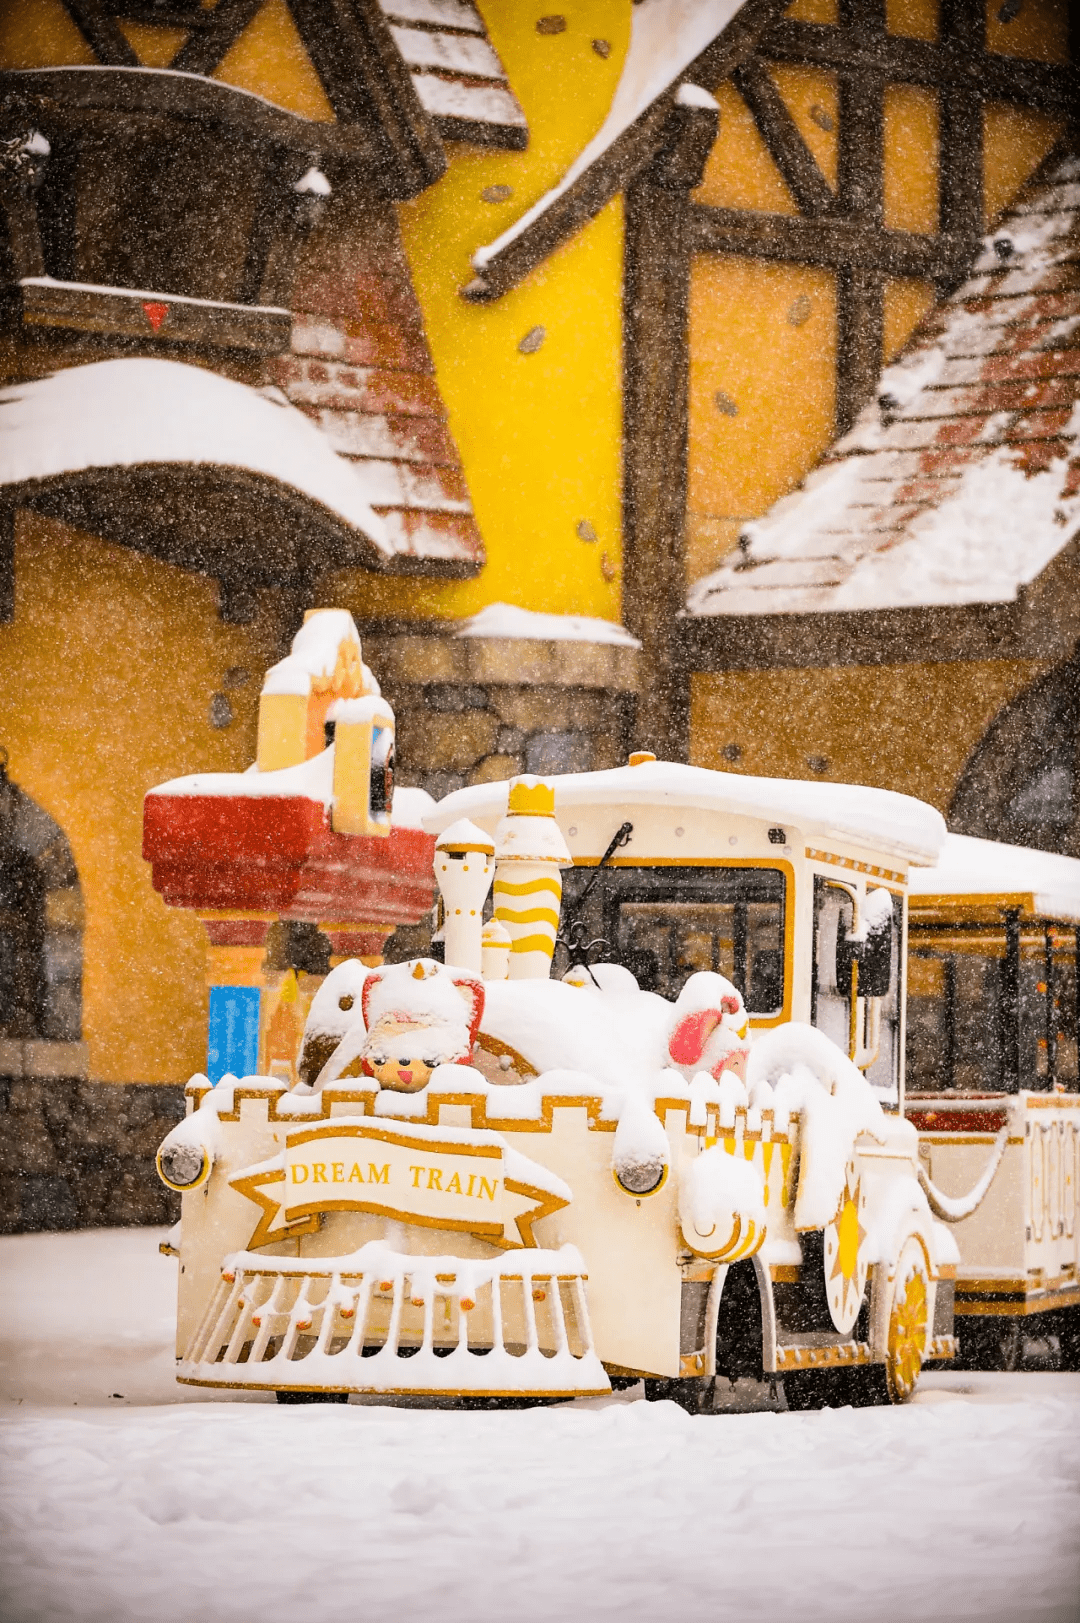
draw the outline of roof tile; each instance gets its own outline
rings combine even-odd
[[[974,275],[931,313],[898,361],[881,375],[876,395],[799,489],[746,529],[739,551],[691,589],[688,608],[693,615],[783,614],[1010,600],[1080,531],[1080,194],[1075,161],[1065,160],[1034,184],[984,244]],[[1007,236],[1013,256],[1001,264],[994,243]]]

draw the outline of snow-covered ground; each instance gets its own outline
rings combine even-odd
[[[157,1254],[160,1230],[110,1231],[0,1238],[1,1617],[8,1623],[254,1623],[284,1617],[323,1623],[439,1618],[441,1623],[729,1619],[736,1623],[908,1623],[1074,1623],[1080,1616],[1080,1377],[1054,1374],[931,1375],[906,1409],[690,1417],[670,1403],[647,1404],[634,1391],[612,1399],[509,1412],[422,1411],[360,1404],[282,1408],[260,1396],[237,1402],[173,1384],[171,1336],[176,1263]]]

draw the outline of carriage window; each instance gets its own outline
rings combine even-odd
[[[689,975],[702,970],[720,972],[741,991],[751,1014],[779,1014],[784,1002],[784,966],[783,962],[785,881],[781,871],[767,868],[676,867],[624,867],[602,870],[581,909],[577,903],[596,869],[578,868],[564,874],[563,928],[582,918],[587,936],[607,943],[594,955],[621,963],[633,972],[642,988],[675,999]]]
[[[1018,1018],[1012,1041],[1019,1069],[1015,1080],[1011,1075],[1008,1029],[1008,977],[1005,931],[987,926],[944,930],[922,929],[913,935],[908,973],[907,1086],[913,1092],[994,1092],[1013,1088],[1049,1089],[1058,1084],[1070,1091],[1078,1089],[1076,943],[1073,931],[1035,925],[1019,931]]]

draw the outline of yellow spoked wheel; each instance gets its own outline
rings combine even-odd
[[[904,1247],[897,1265],[889,1316],[885,1372],[890,1402],[905,1403],[914,1392],[922,1367],[927,1339],[930,1285],[928,1268],[922,1248],[916,1240],[910,1238]]]

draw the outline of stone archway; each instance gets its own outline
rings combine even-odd
[[[1032,684],[1000,711],[972,755],[958,783],[949,812],[949,827],[956,832],[1080,856],[1080,791],[1077,754],[1080,747],[1080,657],[1075,656]]]

